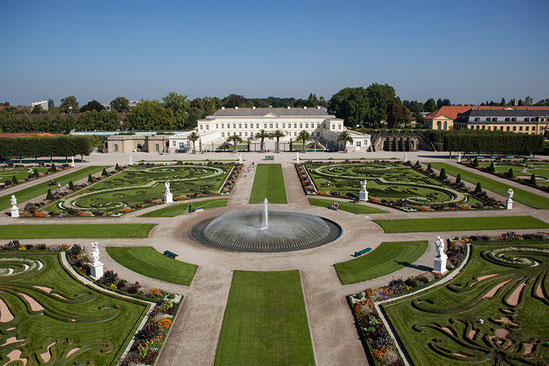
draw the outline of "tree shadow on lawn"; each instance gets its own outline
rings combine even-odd
[[[424,271],[432,271],[433,268],[423,265],[415,265],[405,261],[394,261],[397,263],[405,267],[416,269]]]

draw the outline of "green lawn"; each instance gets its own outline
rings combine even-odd
[[[29,174],[33,173],[36,168],[39,174],[43,174],[49,170],[49,167],[43,167],[37,166],[39,167],[26,166],[28,167],[8,168],[0,168],[0,182],[4,182],[7,180],[12,180],[14,175],[18,181],[25,179],[29,176]],[[37,178],[32,178],[35,179]]]
[[[88,177],[89,174],[95,174],[102,171],[104,168],[108,168],[111,166],[90,166],[55,178],[51,178],[63,186],[67,184],[72,180],[74,182]],[[17,199],[18,203],[21,203],[47,193],[48,189],[56,189],[58,187],[50,186],[48,181],[20,190],[14,193]],[[11,205],[10,200],[11,194],[0,196],[0,210],[8,209]]]
[[[46,364],[40,356],[49,349],[52,357],[48,363],[52,365],[115,365],[146,314],[148,307],[141,301],[125,299],[95,290],[75,280],[62,266],[57,253],[36,253],[25,251],[9,252],[3,250],[0,256],[2,270],[14,269],[13,275],[0,277],[0,298],[8,307],[14,319],[0,323],[0,329],[2,340],[0,348],[2,363],[24,365],[19,362],[7,362],[7,355],[13,350],[22,351],[22,358],[27,359],[27,365],[41,365]],[[11,337],[25,341],[9,344],[4,342]],[[36,303],[45,310],[33,311],[30,304]]]
[[[549,358],[549,348],[542,345],[548,341],[549,313],[547,270],[549,263],[547,253],[549,246],[545,239],[545,244],[538,244],[534,241],[486,243],[473,244],[471,258],[462,273],[446,285],[383,305],[383,309],[410,357],[414,365],[477,365],[481,366],[504,365],[546,365]],[[532,349],[526,348],[526,344],[534,345]],[[512,300],[512,294],[518,295]]]
[[[188,202],[156,210],[140,215],[140,217],[173,217],[184,214],[188,212],[188,208],[189,202]],[[229,199],[225,198],[219,199],[205,200],[192,202],[193,209],[202,208],[206,209],[211,208],[227,206],[226,205]]]
[[[363,205],[349,202],[335,201],[327,199],[309,198],[309,202],[311,206],[327,207],[331,207],[332,203],[335,202],[339,203],[339,209],[345,211],[350,212],[356,214],[361,214],[384,213],[388,212],[377,208]]]
[[[340,279],[343,284],[350,284],[365,281],[386,275],[408,266],[417,260],[426,250],[428,245],[428,241],[406,241],[402,242],[382,242],[379,247],[372,251],[357,258],[345,262],[337,263],[334,265]]]
[[[150,232],[157,224],[73,224],[51,225],[44,224],[42,225],[0,225],[0,239],[10,239],[14,238],[21,239],[37,239],[60,238],[147,238]]]
[[[198,266],[167,257],[163,255],[151,247],[135,247],[107,247],[106,249],[109,255],[117,262],[135,272],[150,277],[173,283],[190,286],[196,272]]]
[[[234,271],[232,282],[216,354],[215,365],[275,365],[279,366],[314,365],[315,363],[301,283],[299,271],[262,272]]]
[[[440,170],[440,169],[444,168],[447,174],[454,176],[461,175],[462,180],[475,184],[480,181],[482,188],[499,194],[507,197],[507,192],[510,187],[508,184],[498,182],[494,180],[445,163],[431,163],[432,168]],[[549,198],[544,197],[521,189],[513,187],[514,195],[513,199],[536,209],[549,209]],[[520,175],[518,169],[514,174]]]
[[[249,203],[252,204],[262,203],[266,197],[270,203],[279,204],[286,204],[287,200],[281,164],[258,164],[256,168],[257,170],[255,176]]]
[[[549,228],[549,224],[536,218],[529,216],[504,216],[502,217],[475,217],[441,218],[409,219],[372,220],[384,229],[385,233],[425,232],[450,231],[489,230],[526,229],[534,229]]]

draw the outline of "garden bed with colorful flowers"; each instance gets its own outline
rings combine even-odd
[[[70,164],[63,164],[56,166],[54,162],[50,165],[36,165],[31,173],[29,170],[27,177],[18,179],[15,174],[11,177],[0,183],[0,191],[6,188],[12,187],[19,184],[32,181],[41,177],[46,176],[50,174],[56,173],[70,168]],[[0,168],[0,172],[2,176],[10,173],[10,168],[26,168],[30,169],[33,167],[28,167],[20,165],[13,165],[13,167],[9,166],[5,166],[6,170],[1,170],[5,167]],[[22,173],[18,171],[19,175]]]

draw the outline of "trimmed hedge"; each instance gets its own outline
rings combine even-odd
[[[57,136],[36,136],[13,138],[0,138],[0,159],[16,157],[43,157],[62,156],[89,155],[93,148],[90,139],[85,136],[74,136],[61,135]]]

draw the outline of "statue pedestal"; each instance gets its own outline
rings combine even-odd
[[[90,277],[91,277],[96,280],[100,279],[103,276],[104,272],[104,264],[100,262],[90,263]]]
[[[506,200],[506,209],[509,210],[513,208],[513,200],[509,198],[509,199]]]
[[[440,273],[445,273],[447,270],[447,266],[446,268],[447,262],[447,255],[443,253],[441,256],[442,257],[435,257],[434,260],[434,268],[433,272]]]
[[[20,217],[19,212],[19,208],[15,205],[11,207],[11,216],[12,218],[16,218]]]
[[[167,203],[171,203],[175,202],[173,200],[173,195],[170,191],[170,193],[165,193],[164,198],[164,202]]]
[[[362,201],[368,201],[368,191],[360,191],[359,196],[359,200]]]

